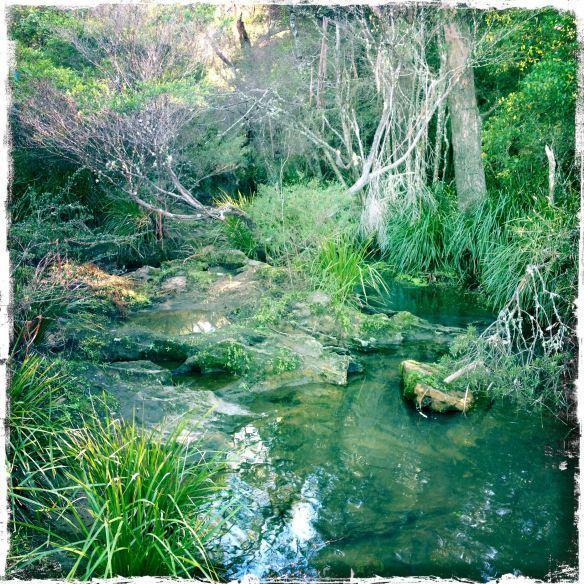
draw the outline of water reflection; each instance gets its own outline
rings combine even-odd
[[[563,564],[576,564],[576,530],[574,522],[574,484],[575,460],[566,457],[563,448],[567,429],[559,423],[514,412],[500,402],[488,411],[477,410],[468,414],[422,416],[400,398],[399,362],[406,358],[433,362],[443,349],[426,344],[419,346],[402,345],[391,353],[361,355],[365,372],[344,387],[318,383],[259,392],[248,391],[225,377],[202,376],[191,378],[197,392],[211,391],[217,400],[242,408],[216,429],[228,437],[231,451],[230,497],[237,505],[232,528],[219,542],[230,579],[244,574],[348,577],[352,569],[357,576],[430,575],[486,580],[513,571],[540,578]],[[466,297],[434,289],[412,289],[395,285],[381,302],[390,309],[407,309],[431,321],[447,325],[487,324],[490,314],[473,306]],[[174,334],[189,332],[203,319],[214,327],[222,326],[213,316],[174,302],[175,310],[156,312],[157,324],[148,314],[148,324]]]

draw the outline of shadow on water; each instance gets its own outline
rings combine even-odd
[[[386,282],[386,290],[370,295],[369,300],[372,307],[384,310],[406,310],[433,323],[449,326],[465,327],[469,325],[475,325],[479,328],[483,328],[491,322],[494,317],[491,311],[479,305],[478,300],[475,296],[452,287],[431,285],[425,286],[418,286],[404,282],[392,280]]]

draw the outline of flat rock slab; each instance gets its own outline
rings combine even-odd
[[[325,347],[317,340],[306,334],[286,334],[265,330],[260,332],[242,327],[230,327],[205,335],[191,336],[190,356],[175,373],[186,374],[194,372],[211,373],[219,371],[229,372],[246,379],[251,389],[266,390],[287,385],[321,381],[337,385],[346,385],[350,358]]]
[[[125,420],[136,420],[147,428],[156,428],[168,434],[178,425],[184,426],[183,433],[193,439],[204,436],[205,442],[223,448],[229,443],[228,435],[244,421],[253,418],[254,414],[246,408],[238,404],[219,397],[212,391],[183,383],[173,383],[170,372],[149,361],[138,361],[101,365],[84,363],[76,373],[77,377],[84,380],[93,395],[99,396],[105,391],[114,397],[117,403],[116,410]]]

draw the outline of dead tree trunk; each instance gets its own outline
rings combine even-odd
[[[473,70],[470,62],[471,50],[470,32],[468,24],[461,18],[452,17],[444,26],[447,68],[459,78],[449,95],[448,104],[450,116],[455,177],[459,207],[463,211],[468,211],[486,197],[486,183],[482,158],[481,123],[477,105]]]
[[[236,26],[238,34],[240,45],[243,50],[249,50],[251,47],[251,42],[248,34],[241,14],[240,14],[236,22]]]

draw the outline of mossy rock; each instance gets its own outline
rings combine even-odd
[[[227,371],[238,375],[255,374],[257,369],[262,369],[262,365],[259,361],[253,350],[242,343],[235,340],[228,339],[215,343],[211,344],[206,348],[198,352],[187,359],[185,365],[193,369],[197,369],[204,373],[208,373],[216,371]]]
[[[117,329],[110,332],[110,336],[105,343],[101,351],[102,361],[131,361],[148,360],[156,362],[170,361],[175,362],[181,362],[188,358],[191,351],[188,338],[176,338],[163,335],[141,327],[134,326]]]
[[[367,351],[382,350],[391,348],[403,343],[422,342],[447,343],[452,341],[454,336],[461,333],[461,329],[453,327],[448,327],[431,323],[407,311],[401,311],[391,315],[382,313],[369,315],[361,315],[357,318],[358,328],[357,333],[353,337],[353,344],[356,348]]]
[[[244,267],[250,260],[242,251],[235,249],[218,249],[210,246],[209,248],[201,250],[199,257],[203,260],[210,266],[220,266],[230,270],[238,269]]]
[[[402,387],[402,394],[405,399],[414,403],[418,409],[429,409],[436,412],[459,411],[466,412],[475,404],[472,392],[455,390],[443,382],[443,373],[439,366],[411,360],[406,360],[401,363]]]
[[[202,335],[194,335],[190,337],[189,358],[174,372],[179,375],[195,372],[209,373],[217,371],[229,372],[244,378],[251,386],[255,386],[259,389],[269,389],[293,383],[320,381],[340,385],[346,384],[350,358],[346,355],[339,355],[328,349],[311,336],[304,334],[283,334],[267,330],[258,331],[241,326],[232,326]]]

